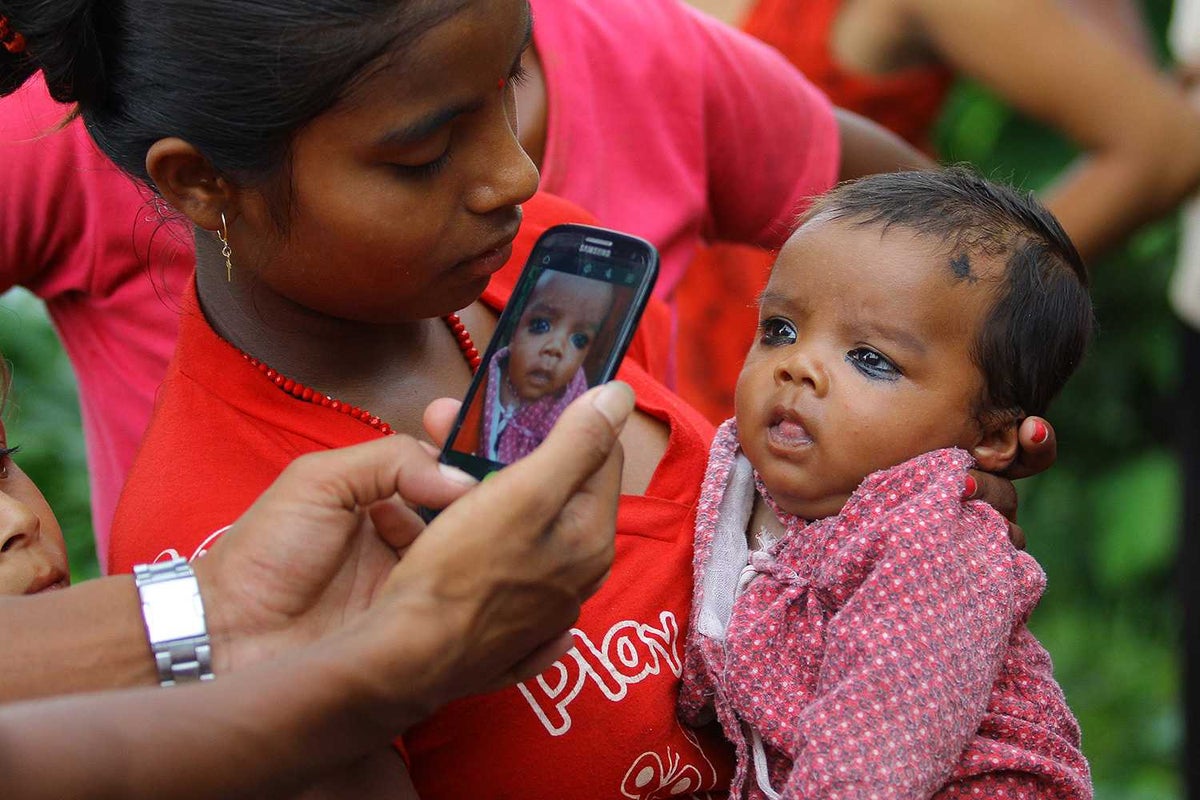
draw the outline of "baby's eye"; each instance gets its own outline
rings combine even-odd
[[[550,331],[551,325],[549,319],[542,317],[535,317],[530,320],[526,329],[531,333],[536,334],[544,334]]]
[[[578,350],[583,350],[587,349],[591,342],[589,334],[578,332],[571,335],[570,340],[573,346]]]
[[[846,355],[845,360],[870,379],[894,381],[902,377],[902,372],[889,358],[870,348],[860,347],[849,351]]]
[[[759,327],[760,337],[760,343],[767,346],[781,346],[795,343],[797,336],[796,330],[790,321],[777,317],[771,317],[761,322]]]

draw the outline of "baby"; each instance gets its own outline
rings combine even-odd
[[[1092,797],[1088,765],[1079,748],[1079,729],[1051,672],[1050,657],[1025,627],[1046,581],[1034,559],[1010,545],[1005,520],[985,503],[961,501],[968,468],[1001,471],[1016,458],[1018,425],[1028,415],[1041,415],[1084,355],[1093,325],[1085,267],[1060,225],[1037,201],[958,169],[873,176],[835,189],[815,203],[780,253],[760,302],[760,328],[737,383],[736,418],[723,424],[714,443],[697,516],[694,606],[680,706],[684,719],[698,725],[716,715],[739,755],[733,798]]]
[[[68,562],[65,542],[57,520],[37,486],[13,461],[12,456],[18,448],[9,446],[5,426],[0,422],[0,595],[24,595],[65,587],[69,584]],[[8,385],[8,373],[0,357],[0,407],[3,407],[3,395]]]
[[[484,405],[479,455],[493,461],[509,463],[529,453],[541,443],[565,407],[589,387],[583,364],[613,304],[613,289],[609,283],[548,269],[540,276],[508,346],[500,350],[490,365]]]

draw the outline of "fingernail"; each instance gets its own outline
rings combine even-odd
[[[635,399],[632,389],[625,383],[618,381],[613,381],[604,385],[593,400],[594,405],[608,420],[615,430],[620,431],[633,409]]]
[[[974,477],[970,475],[968,475],[965,480],[965,486],[963,496],[964,501],[974,496],[974,495],[977,490],[977,483]]]
[[[1048,431],[1046,425],[1039,420],[1035,422],[1034,431],[1032,438],[1033,443],[1038,444],[1045,442],[1048,437]]]
[[[444,463],[439,463],[437,466],[442,475],[449,480],[456,483],[467,486],[472,486],[478,483],[477,479],[460,469]]]

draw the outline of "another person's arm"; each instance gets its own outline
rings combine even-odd
[[[422,524],[414,518],[393,515],[387,541],[362,535],[314,515],[312,508],[299,508],[287,492],[307,497],[337,473],[337,460],[326,477],[308,464],[347,457],[323,455],[298,461],[258,504],[267,508],[246,516],[194,565],[204,603],[217,675],[308,643],[341,624],[346,617],[366,608],[396,561],[396,550],[415,538]],[[97,690],[153,685],[157,679],[133,578],[123,574],[91,581],[67,589],[26,597],[0,597],[0,702]],[[400,494],[433,494],[438,504],[452,501],[468,487],[445,478],[430,462],[425,447],[406,437],[394,437],[384,445],[395,460]],[[169,503],[165,502],[161,525],[170,526]]]
[[[1130,54],[1138,58],[1153,70],[1156,66],[1156,56],[1151,31],[1138,0],[1059,0],[1073,15],[1091,25],[1099,32],[1122,46]]]
[[[1016,108],[1056,129],[1079,146],[1084,154],[1045,193],[1045,200],[1086,258],[1094,258],[1129,235],[1136,227],[1171,210],[1200,183],[1200,113],[1191,108],[1177,88],[1107,35],[1080,21],[1053,0],[899,0],[934,53],[952,67],[984,84]]]
[[[841,155],[839,165],[839,180],[848,180],[872,174],[905,170],[934,168],[938,164],[899,136],[875,122],[857,113],[841,108],[835,108],[839,130],[841,146]]]
[[[532,676],[565,652],[581,604],[601,583],[611,563],[621,465],[617,436],[634,403],[627,386],[592,391],[573,404],[540,449],[447,508],[411,545],[398,565],[380,582],[367,611],[313,644],[203,684],[169,690],[145,689],[16,704],[0,710],[0,777],[6,798],[119,797],[126,798],[259,796],[296,790],[324,772],[350,764],[437,707],[463,694],[488,690]],[[397,492],[416,502],[439,504],[458,492],[439,479],[433,456],[398,437],[304,458],[287,471],[208,557],[239,578],[236,544],[274,527],[303,544],[306,533],[338,540],[349,549],[375,527],[405,536],[412,512],[396,504]],[[325,589],[342,595],[351,584],[338,573]],[[295,610],[285,597],[276,614],[292,620]]]
[[[934,163],[891,132],[857,114],[832,107],[827,97],[779,53],[753,38],[689,9],[687,16],[702,72],[695,78],[704,89],[704,137],[709,179],[710,239],[769,247],[780,246],[809,200],[841,180],[875,172],[928,167]]]

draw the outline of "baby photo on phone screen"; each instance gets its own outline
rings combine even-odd
[[[614,306],[615,289],[611,283],[549,269],[540,276],[525,308],[507,343],[491,361],[484,397],[482,432],[477,456],[507,464],[528,454],[542,442],[565,407],[590,387],[588,356],[596,342],[606,337],[606,325]]]

